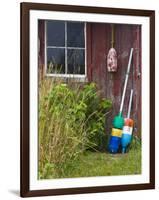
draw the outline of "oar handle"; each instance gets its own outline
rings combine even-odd
[[[131,63],[133,51],[133,48],[131,48],[129,59],[127,71],[126,76],[124,87],[123,92],[121,103],[120,107],[120,111],[118,112],[122,113],[123,107],[125,96],[127,85],[129,75]]]

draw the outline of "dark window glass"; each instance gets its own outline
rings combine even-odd
[[[48,48],[47,51],[47,73],[63,74],[65,73],[65,52],[64,48]]]
[[[47,46],[60,46],[64,47],[65,45],[65,22],[59,21],[53,21],[49,20],[51,21],[47,21]]]
[[[85,50],[83,49],[78,49],[80,48],[84,48],[85,46],[84,25],[84,23],[78,22],[66,22],[66,27],[64,21],[60,21],[48,20],[46,26],[47,24],[47,36],[46,34],[47,40],[47,53],[46,51],[47,57],[47,73],[58,74],[85,74]],[[67,44],[65,44],[65,39],[67,40]],[[54,48],[52,47],[48,47],[50,46],[54,46]],[[65,56],[67,56],[66,60],[65,57]],[[67,68],[67,71],[64,70]],[[66,61],[67,58],[67,62],[64,61]],[[73,48],[68,48],[71,47]],[[66,53],[67,50],[67,55]]]
[[[84,23],[67,22],[67,46],[70,47],[81,47],[83,48],[85,43],[84,38]]]
[[[83,49],[82,50],[76,49],[68,49],[67,59],[68,65],[68,74],[85,74],[85,53]]]

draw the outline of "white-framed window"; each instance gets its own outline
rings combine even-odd
[[[68,77],[85,78],[87,73],[86,66],[86,22],[69,21],[47,20],[45,22],[45,66],[46,76],[64,77]]]

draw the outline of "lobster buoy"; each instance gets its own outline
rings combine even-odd
[[[120,129],[112,128],[112,131],[109,143],[108,149],[110,153],[117,153],[121,142],[122,132],[122,130]]]
[[[116,72],[117,70],[117,54],[115,49],[113,48],[111,48],[108,53],[107,60],[107,66],[108,72]]]
[[[117,70],[117,53],[114,47],[114,24],[111,25],[112,30],[111,35],[111,47],[108,53],[107,58],[107,68],[108,72],[116,72]]]
[[[133,126],[134,122],[131,118],[130,120],[130,115],[132,100],[133,90],[131,90],[130,98],[129,102],[129,106],[127,118],[125,119],[125,123],[123,128],[121,140],[122,152],[123,153],[127,152],[126,151],[127,146],[131,143],[132,138]]]
[[[130,144],[132,139],[132,135],[133,127],[125,126],[123,128],[122,138],[121,139],[122,153],[125,153],[126,151],[127,146]]]
[[[109,144],[108,149],[110,153],[117,153],[120,145],[121,144],[122,130],[122,129],[124,125],[124,118],[123,118],[121,113],[118,114],[120,115],[115,116],[113,122],[113,126],[110,139],[109,142]]]

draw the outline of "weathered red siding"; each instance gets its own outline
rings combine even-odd
[[[101,90],[102,96],[112,100],[113,102],[113,107],[112,111],[107,118],[106,131],[108,133],[110,133],[112,125],[112,119],[119,111],[120,104],[127,67],[129,56],[131,46],[134,48],[133,59],[128,84],[124,106],[123,115],[126,116],[127,114],[129,97],[130,93],[130,89],[134,88],[133,102],[131,116],[135,122],[134,133],[139,136],[141,132],[141,78],[143,77],[138,75],[141,73],[141,27],[137,25],[123,25],[115,24],[115,48],[117,52],[118,56],[118,68],[117,72],[113,73],[108,72],[106,64],[107,62],[107,55],[109,50],[111,46],[111,24],[95,23],[87,23],[87,58],[87,66],[88,80],[96,82],[100,90]],[[39,23],[39,38],[40,42],[39,57],[39,70],[43,75],[44,67],[44,46],[45,48],[44,39],[44,21],[40,20]]]
[[[127,68],[130,50],[132,46],[134,48],[133,59],[127,88],[125,101],[124,105],[123,114],[125,117],[127,114],[128,106],[130,91],[130,89],[134,88],[133,102],[131,116],[135,120],[134,133],[139,136],[141,132],[141,77],[139,75],[141,68],[141,27],[137,25],[123,25],[115,24],[115,48],[117,52],[118,56],[118,69],[116,73],[111,73],[107,71],[107,64],[106,66],[107,56],[108,52],[111,46],[111,24],[89,23],[87,26],[87,62],[89,81],[92,81],[96,82],[100,89],[103,97],[113,100],[113,109],[110,115],[107,120],[107,132],[111,131],[113,117],[119,112],[119,110],[125,77],[125,75]]]

